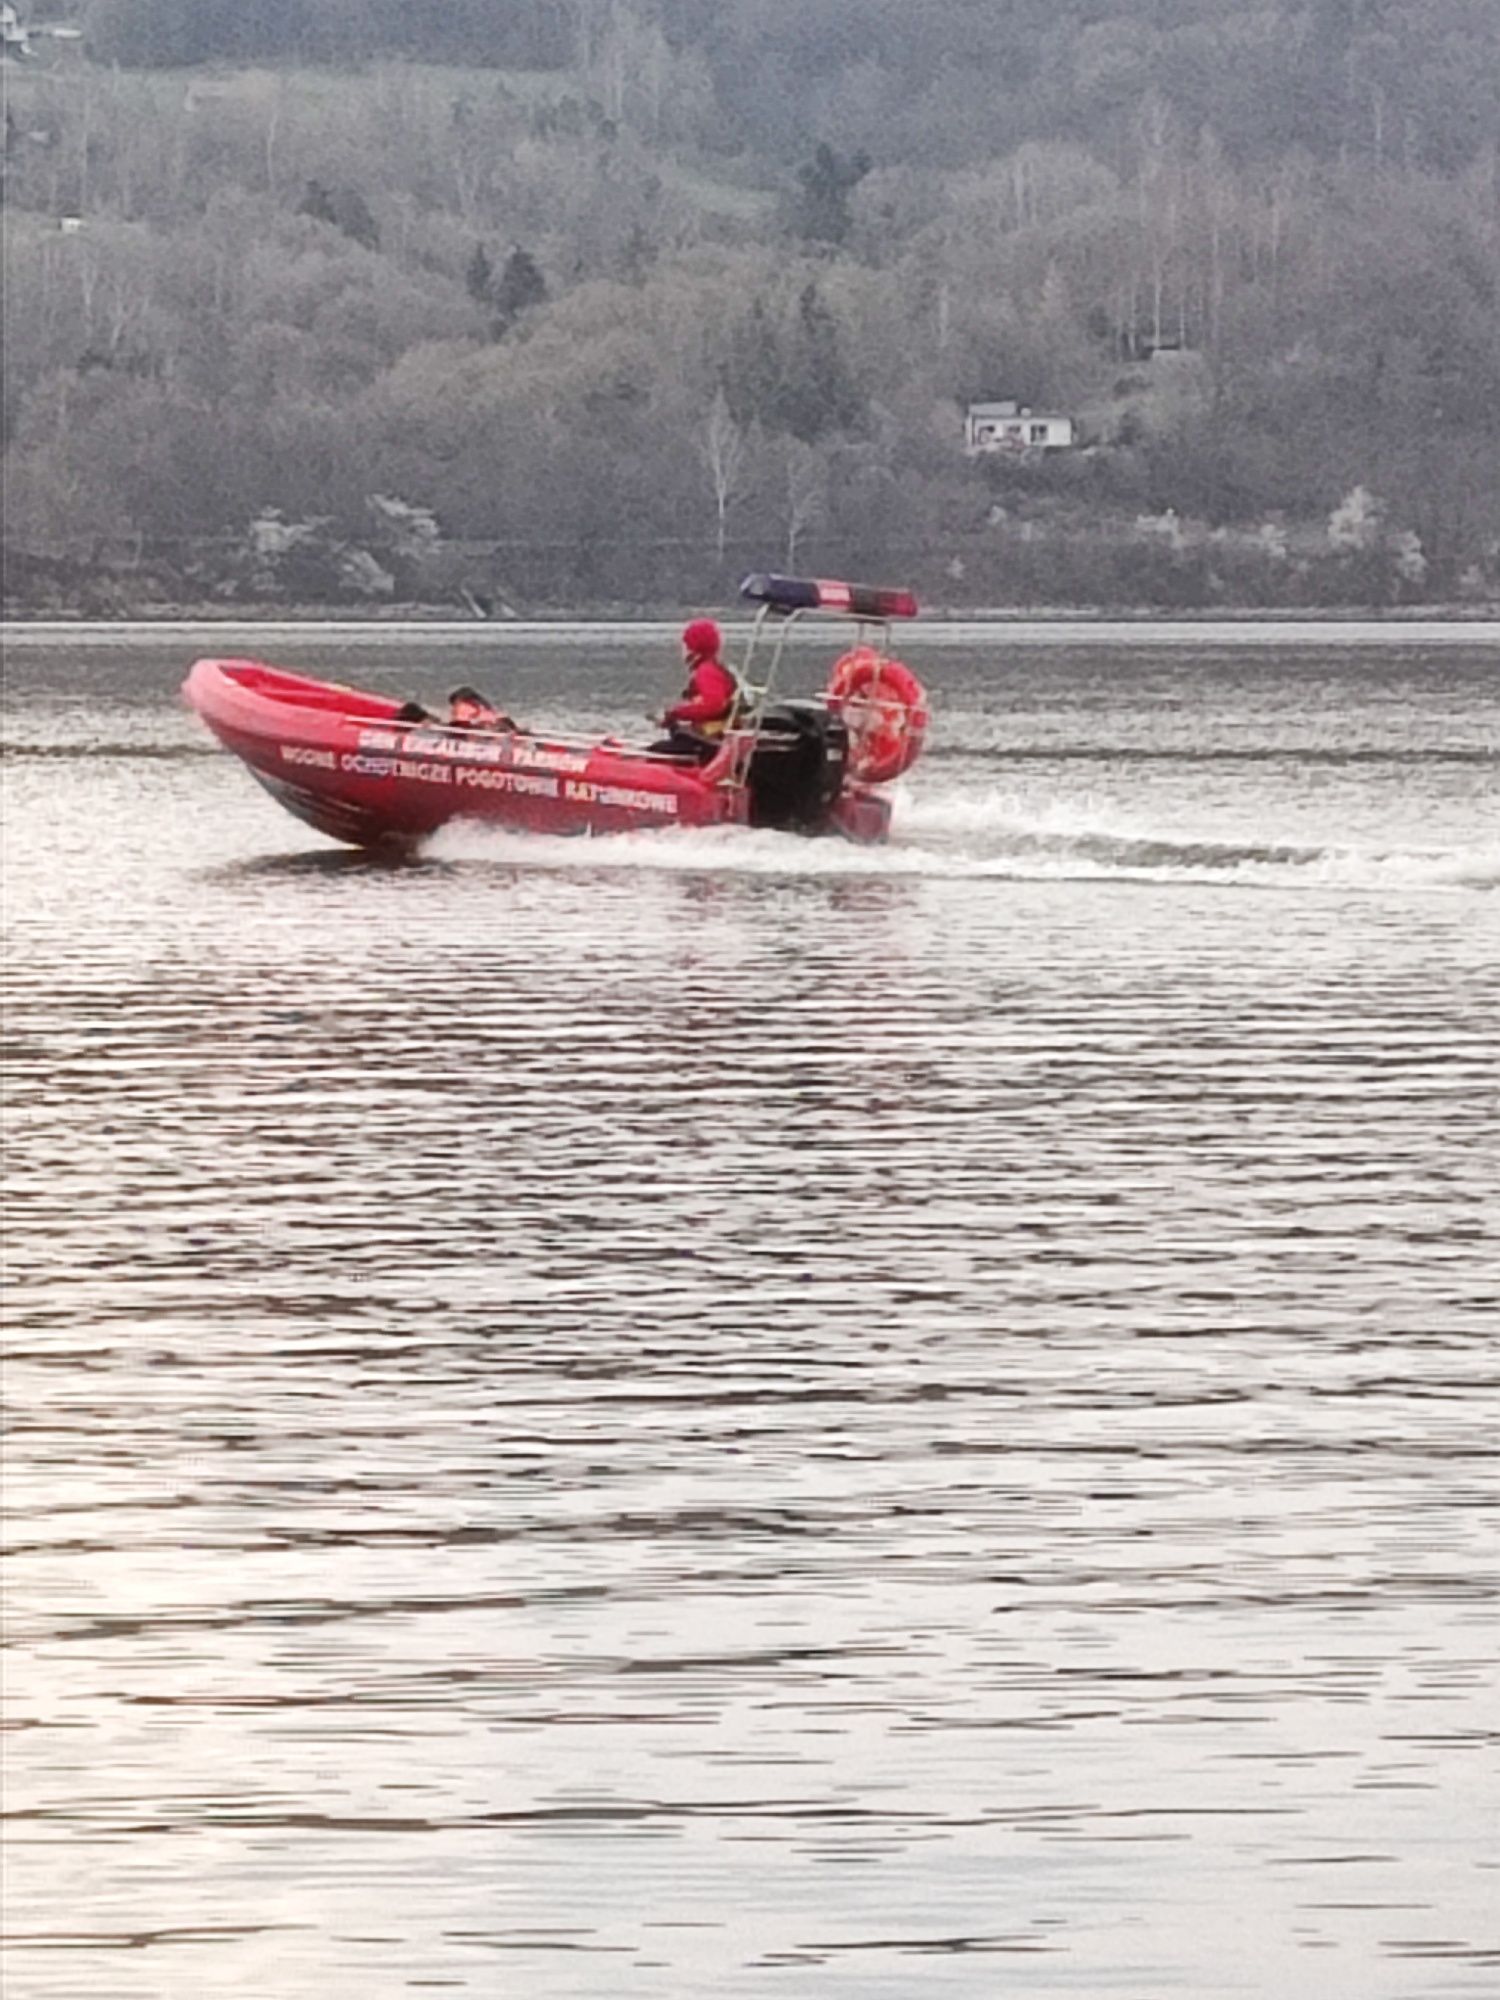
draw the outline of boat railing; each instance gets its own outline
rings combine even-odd
[[[681,764],[690,761],[680,753],[664,751],[621,737],[567,737],[520,727],[509,729],[472,725],[456,726],[439,717],[423,721],[397,722],[390,718],[379,718],[379,726],[405,729],[410,735],[418,737],[441,737],[466,741],[513,743],[519,740],[538,752],[550,754],[587,756],[601,748],[626,754],[635,759],[671,764]]]
[[[850,613],[830,607],[803,606],[763,603],[755,614],[741,667],[736,672],[740,696],[735,722],[728,734],[734,753],[727,761],[719,782],[728,785],[745,783],[759,741],[764,714],[781,695],[781,675],[787,646],[797,625],[809,618],[849,624]],[[855,614],[853,646],[872,645],[884,652],[890,645],[889,618]],[[825,699],[821,693],[812,699]]]

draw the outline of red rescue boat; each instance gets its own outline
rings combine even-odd
[[[183,684],[186,699],[216,736],[287,810],[325,834],[357,846],[413,845],[456,818],[550,833],[607,833],[668,826],[751,825],[877,841],[888,833],[892,803],[880,787],[909,767],[921,751],[928,720],[925,693],[913,674],[889,655],[889,622],[918,612],[912,594],[828,581],[753,575],[741,592],[758,606],[739,680],[740,699],[725,738],[704,759],[668,754],[618,740],[569,741],[513,727],[474,728],[409,718],[409,704],[243,659],[202,658]],[[834,664],[822,696],[788,699],[776,693],[788,634],[804,618],[832,615],[856,623],[855,641]]]

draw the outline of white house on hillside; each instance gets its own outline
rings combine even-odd
[[[31,25],[22,23],[13,0],[0,0],[0,59],[17,60],[36,57],[39,53],[34,37],[43,37],[54,43],[82,43],[84,33],[79,27],[47,23]]]
[[[19,21],[15,7],[6,0],[6,4],[0,5],[0,57],[25,57],[32,53],[28,31]]]
[[[1012,400],[969,404],[965,421],[965,448],[971,454],[998,451],[1052,450],[1072,447],[1076,442],[1074,420],[1066,415],[1034,412]]]

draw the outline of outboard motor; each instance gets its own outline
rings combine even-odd
[[[824,830],[831,810],[844,787],[848,756],[848,729],[820,700],[788,700],[769,705],[760,716],[756,745],[747,770],[751,825],[800,833]]]

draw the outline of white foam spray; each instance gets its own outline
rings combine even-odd
[[[1012,881],[1109,881],[1315,890],[1328,888],[1492,890],[1500,886],[1500,840],[1465,848],[1418,848],[1254,842],[1156,829],[1100,802],[1034,801],[1006,794],[949,788],[899,792],[892,838],[878,848],[741,827],[682,829],[576,837],[533,834],[465,821],[448,826],[429,844],[428,853],[446,861],[572,871],[639,870],[761,877],[886,877]]]

